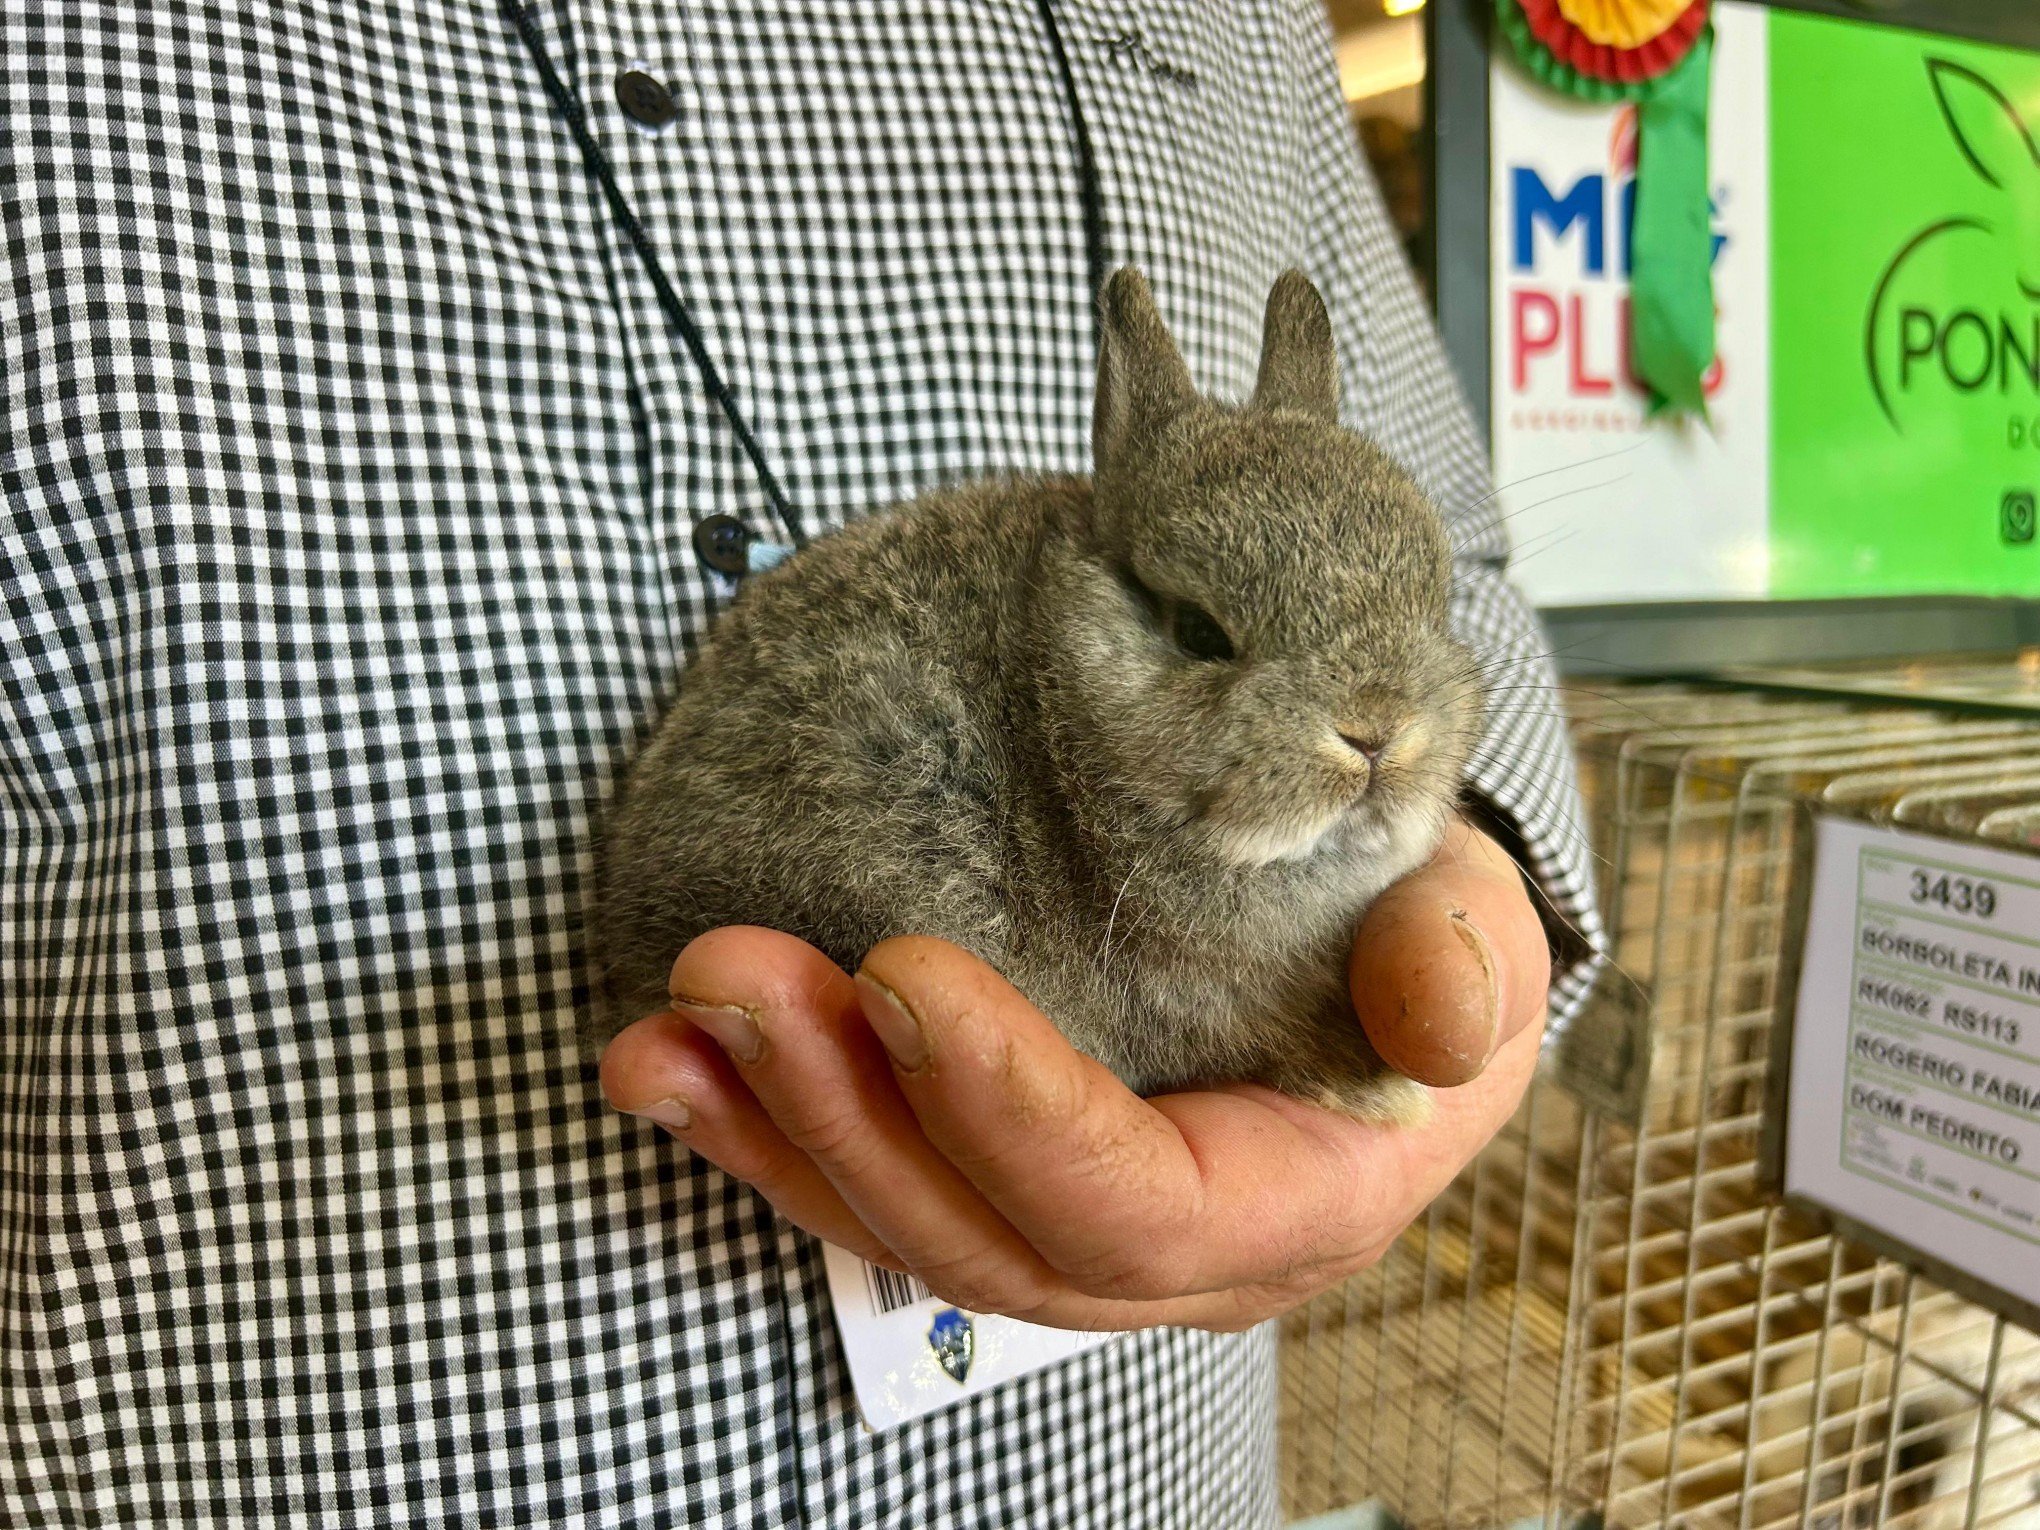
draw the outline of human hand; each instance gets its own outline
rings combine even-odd
[[[1441,1089],[1432,1120],[1410,1129],[1361,1124],[1255,1085],[1228,1085],[1143,1100],[1063,1039],[1050,1022],[986,964],[942,940],[907,936],[875,946],[853,980],[806,943],[772,930],[734,926],[701,936],[680,955],[671,974],[676,1010],[635,1023],[612,1042],[601,1061],[603,1089],[616,1108],[648,1117],[763,1195],[793,1223],[874,1263],[912,1272],[953,1305],[1066,1328],[1125,1329],[1170,1324],[1234,1331],[1279,1314],[1372,1263],[1508,1118],[1535,1068],[1549,974],[1546,940],[1513,862],[1480,831],[1457,824],[1436,858],[1378,899],[1357,933],[1350,967],[1357,1011],[1376,1049],[1400,1070]]]

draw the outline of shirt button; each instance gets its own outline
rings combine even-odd
[[[663,128],[675,118],[676,109],[668,89],[644,71],[633,70],[623,73],[617,80],[616,97],[626,114],[639,123],[651,129]]]
[[[731,515],[717,514],[700,521],[693,530],[692,543],[698,558],[710,568],[733,578],[747,573],[747,552],[753,537],[744,523]]]

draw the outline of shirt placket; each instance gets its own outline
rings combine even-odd
[[[614,296],[631,345],[630,363],[650,461],[652,549],[671,575],[695,587],[679,642],[689,648],[715,610],[735,592],[736,580],[793,538],[787,522],[798,515],[779,489],[768,443],[758,442],[750,405],[752,364],[743,303],[731,284],[733,242],[743,235],[725,226],[727,145],[721,142],[722,82],[701,70],[691,7],[673,5],[639,12],[559,0],[545,10],[540,46],[582,113],[599,158],[588,169],[612,201],[610,258]]]

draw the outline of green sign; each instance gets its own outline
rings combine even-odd
[[[1943,592],[2040,596],[2035,504],[2040,494],[2040,57],[1906,31],[1775,11],[1770,26],[1772,340],[1770,590],[1777,597]]]

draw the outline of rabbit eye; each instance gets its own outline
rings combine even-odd
[[[1187,656],[1202,661],[1225,661],[1235,658],[1235,649],[1225,629],[1212,615],[1191,603],[1160,595],[1145,583],[1129,565],[1122,564],[1115,570],[1123,587],[1143,609],[1148,619]]]
[[[1235,655],[1233,644],[1222,626],[1207,612],[1186,602],[1173,603],[1170,614],[1171,634],[1178,646],[1192,658],[1205,661],[1231,660]]]

